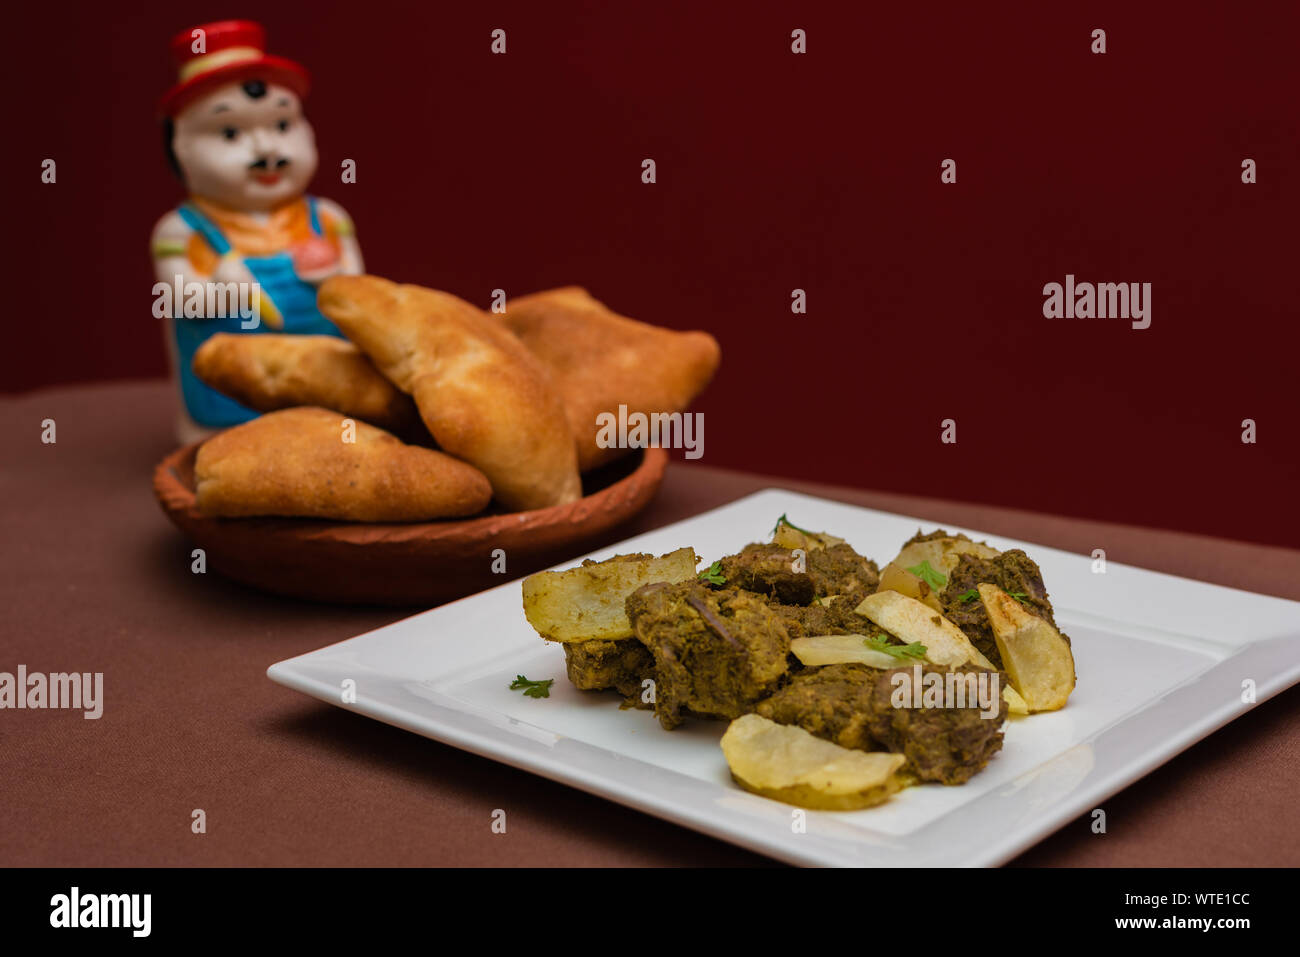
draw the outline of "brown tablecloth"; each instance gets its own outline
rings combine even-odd
[[[5,538],[0,558],[0,672],[105,672],[104,714],[96,721],[69,711],[0,710],[0,865],[710,865],[763,863],[761,857],[606,801],[307,698],[266,679],[267,665],[404,617],[403,610],[320,606],[266,596],[210,575],[191,575],[188,545],[162,515],[149,489],[152,467],[172,446],[170,389],[150,381],[49,391],[0,400],[0,504]],[[1076,866],[1187,865],[1296,865],[1300,859],[1295,797],[1300,787],[1300,687],[1266,702],[1105,803],[1109,831],[1094,836],[1085,819],[1074,821],[1018,859],[1019,864]],[[1112,560],[1295,599],[1300,597],[1300,551],[967,504],[812,485],[685,464],[672,465],[655,503],[624,531],[635,535],[774,484],[1085,553],[1101,543]],[[57,422],[57,444],[41,444],[41,420]],[[508,811],[508,834],[491,832],[495,808]],[[205,811],[207,833],[192,834],[191,813]]]

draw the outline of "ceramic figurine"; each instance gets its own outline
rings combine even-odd
[[[185,202],[158,221],[151,241],[158,291],[164,285],[177,291],[160,314],[167,316],[169,352],[181,399],[180,439],[189,442],[258,414],[198,381],[190,366],[201,343],[217,332],[256,334],[271,332],[340,335],[316,307],[316,286],[331,275],[362,273],[363,264],[351,221],[339,204],[304,193],[318,163],[313,131],[301,107],[309,85],[308,72],[295,62],[266,54],[264,28],[251,21],[221,21],[186,30],[171,41],[180,81],[159,102],[168,160],[189,194]],[[200,295],[204,288],[235,290],[249,308],[235,311]],[[198,290],[184,309],[178,297],[182,290]]]

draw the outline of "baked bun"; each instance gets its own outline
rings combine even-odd
[[[389,382],[354,344],[334,336],[316,335],[218,333],[202,344],[195,354],[192,367],[200,380],[255,411],[266,412],[298,406],[321,406],[404,436],[423,432],[413,401]]]
[[[318,292],[318,307],[354,342],[397,387],[413,397],[422,420],[441,448],[479,468],[488,478],[499,504],[512,511],[539,509],[576,500],[582,496],[576,452],[562,399],[546,368],[498,320],[452,295],[412,285],[399,285],[374,276],[336,276],[323,283]]]
[[[629,413],[682,413],[710,381],[720,361],[720,348],[713,336],[701,331],[681,332],[658,327],[616,314],[581,287],[568,286],[508,300],[505,314],[497,317],[550,371],[561,392],[578,452],[580,470],[587,471],[627,453],[625,448],[602,448],[596,444],[598,414],[618,414],[620,405],[626,405]]]
[[[294,516],[369,522],[419,521],[472,515],[486,508],[492,493],[486,477],[474,467],[440,452],[407,444],[385,431],[322,408],[302,407],[272,412],[217,434],[198,449],[195,468],[197,506],[206,515],[234,517],[259,516]],[[355,442],[345,441],[349,421],[353,426]]]

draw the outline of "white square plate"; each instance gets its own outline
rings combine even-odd
[[[321,700],[602,796],[780,859],[807,865],[998,865],[1252,707],[1243,701],[1244,682],[1252,682],[1259,702],[1300,680],[1300,604],[1112,563],[1094,574],[1092,558],[950,526],[1002,549],[1022,547],[1040,564],[1061,627],[1072,639],[1079,684],[1065,710],[1008,721],[1004,746],[985,770],[963,787],[929,785],[905,789],[884,805],[855,812],[808,812],[800,833],[794,808],[747,793],[732,782],[718,744],[726,723],[695,721],[668,733],[645,711],[620,709],[617,695],[576,691],[566,680],[562,648],[539,638],[524,618],[518,580],[270,667],[270,678]],[[883,565],[916,530],[937,524],[772,488],[584,557],[602,559],[625,552],[664,553],[689,544],[707,563],[766,537],[783,512],[802,527],[829,530]],[[556,680],[547,699],[529,698],[507,688],[516,674]],[[355,681],[355,703],[343,704],[343,687]]]

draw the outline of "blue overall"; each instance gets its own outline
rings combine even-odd
[[[171,319],[179,361],[178,374],[183,401],[190,417],[199,425],[212,428],[226,427],[250,420],[259,414],[209,387],[196,377],[191,366],[194,355],[201,344],[216,333],[256,334],[269,331],[289,333],[342,335],[336,327],[318,311],[316,304],[316,287],[298,278],[288,251],[282,251],[269,256],[243,258],[243,262],[283,317],[283,329],[270,330],[263,321],[255,329],[244,329],[242,317],[187,319],[182,316]],[[232,246],[214,223],[189,202],[177,210],[183,220],[201,236],[219,257],[228,254]],[[318,236],[323,235],[315,198],[307,196],[311,229]]]

